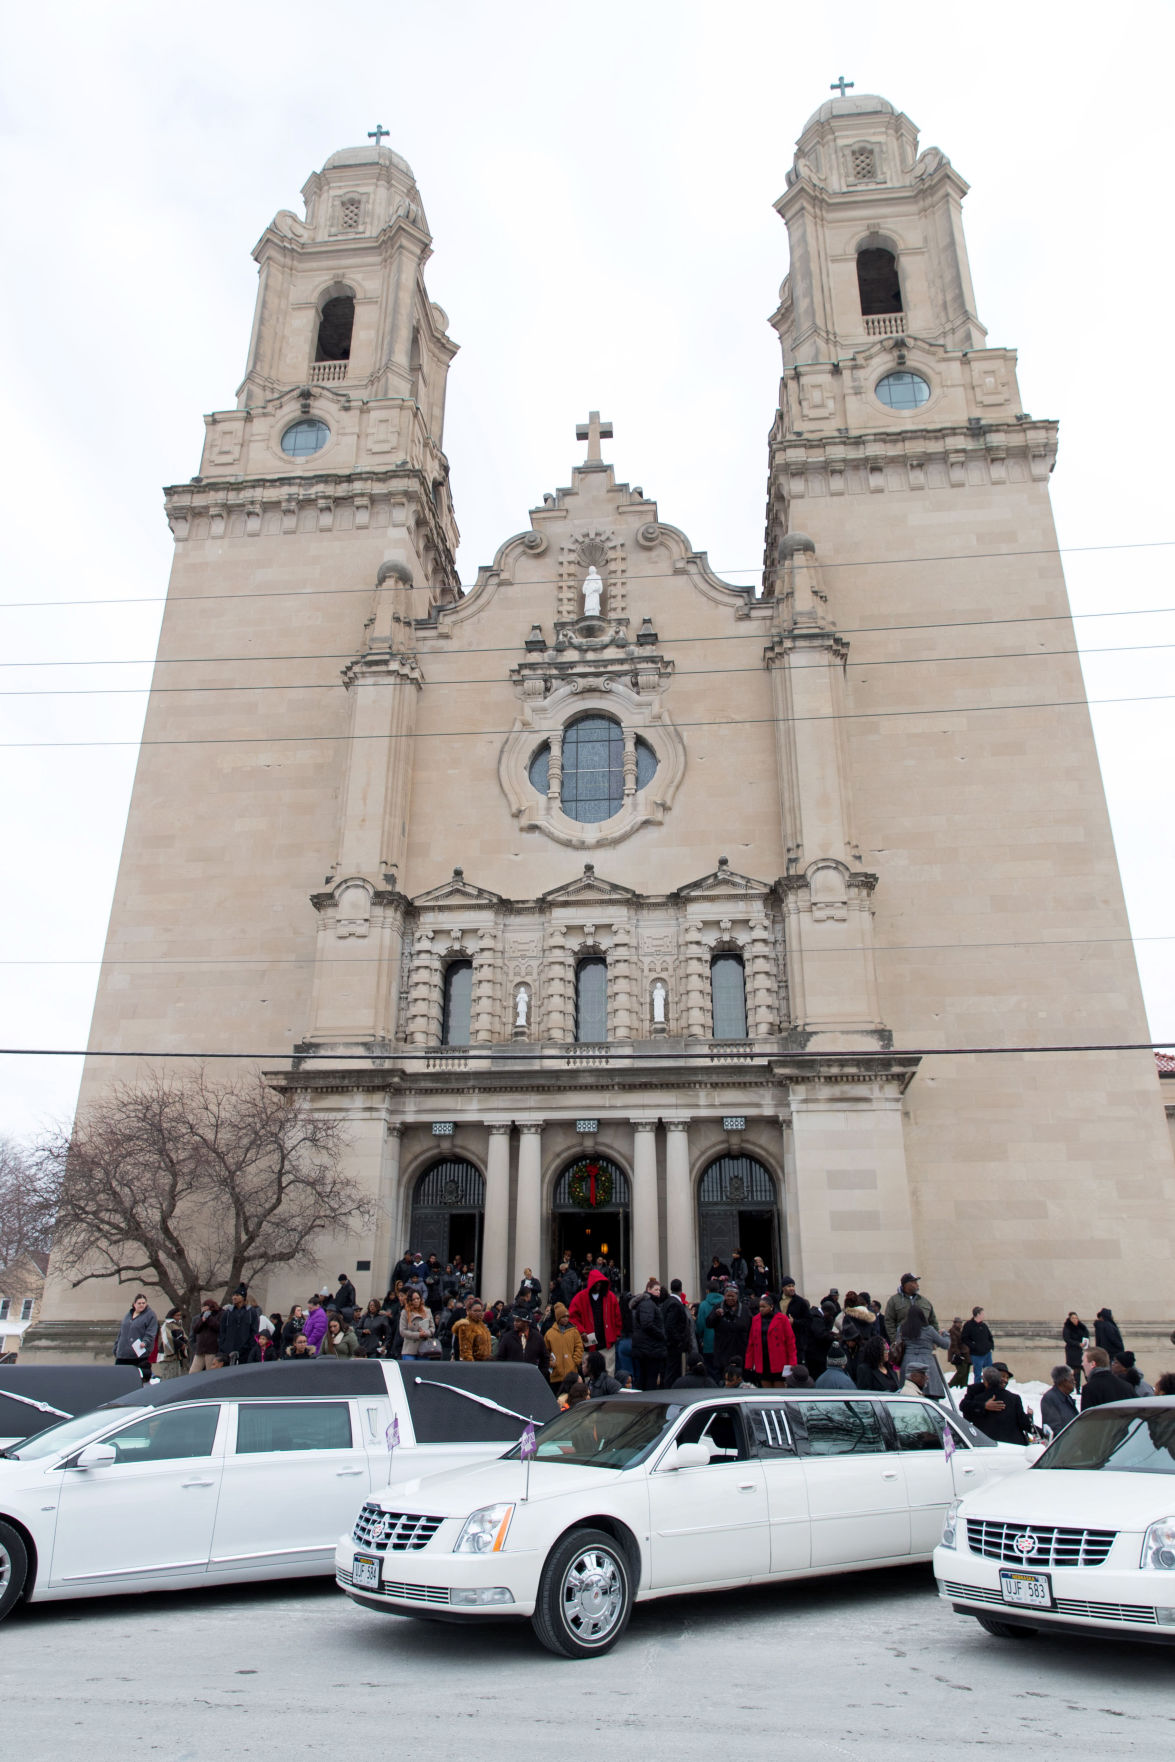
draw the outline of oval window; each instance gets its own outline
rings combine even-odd
[[[322,449],[330,438],[330,430],[326,424],[316,419],[301,419],[286,429],[281,438],[281,449],[290,457],[306,457]]]
[[[887,407],[898,410],[909,410],[917,408],[926,403],[932,392],[928,382],[918,374],[903,371],[888,374],[879,381],[875,389],[878,399]]]

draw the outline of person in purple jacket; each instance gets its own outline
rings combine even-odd
[[[304,1331],[307,1341],[316,1356],[319,1352],[321,1342],[327,1330],[328,1318],[320,1296],[316,1294],[309,1299],[307,1316]]]

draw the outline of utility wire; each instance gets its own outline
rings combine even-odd
[[[887,1063],[898,1059],[1162,1051],[1175,1048],[1175,1042],[1155,1042],[901,1048],[857,1051],[749,1050],[736,1061],[763,1064],[839,1059]],[[517,1048],[505,1042],[458,1048],[436,1047],[415,1049],[397,1046],[382,1054],[367,1055],[372,1065],[360,1069],[348,1065],[343,1074],[359,1078],[374,1068],[452,1056],[474,1060],[473,1071],[514,1063],[531,1063],[555,1056],[593,1072],[601,1068],[589,1058],[576,1059],[571,1049],[575,1043],[535,1043]],[[39,1057],[274,1062],[344,1062],[348,1056],[329,1051],[298,1052],[201,1052],[0,1047],[0,1057]],[[646,1049],[635,1043],[625,1043],[611,1069],[615,1070],[634,1062],[732,1064],[731,1055],[705,1048],[675,1050],[670,1054],[657,1048]],[[491,1067],[481,1066],[476,1062],[489,1055]]]
[[[179,694],[278,691],[338,691],[342,687],[339,679],[325,681],[254,684],[161,686],[149,684],[136,687],[52,688],[0,689],[0,698],[118,695],[153,696]],[[1147,643],[1089,648],[1044,649],[952,655],[927,655],[860,660],[854,663],[859,669],[913,665],[942,665],[966,662],[1004,662],[1024,659],[1161,652],[1175,647],[1175,643]],[[512,683],[509,676],[437,678],[430,675],[425,682],[431,686],[481,686]],[[672,678],[715,677],[714,668],[676,668]],[[719,669],[721,675],[763,672],[763,662],[748,666],[736,665]]]
[[[0,669],[23,667],[140,666],[258,664],[289,664],[301,661],[355,661],[362,652],[353,648],[343,652],[302,652],[284,655],[216,655],[166,656],[114,659],[65,659],[0,661]],[[1012,618],[984,618],[903,624],[833,627],[831,633],[839,637],[974,628],[988,629],[1009,626],[1123,617],[1171,615],[1175,607],[1163,606],[1029,615]],[[658,638],[658,649],[694,643],[754,642],[761,645],[774,632],[766,628],[753,631]],[[450,651],[450,658],[502,653],[519,655],[520,644],[465,647]],[[427,648],[416,651],[425,659],[446,651]]]
[[[1050,546],[1021,550],[973,551],[902,557],[856,559],[841,561],[816,561],[822,571],[850,568],[903,567],[922,564],[1129,551],[1175,547],[1175,539],[1078,546]],[[377,587],[373,583],[362,586],[338,588],[252,590],[235,593],[199,595],[166,594],[112,598],[45,601],[0,602],[0,609],[50,609],[89,605],[95,606],[197,602],[259,598],[336,596],[374,593]],[[709,566],[718,579],[734,573],[764,574],[763,562],[754,565],[726,567],[722,570]],[[526,586],[565,586],[565,577],[527,577]],[[680,573],[634,576],[642,581],[680,579]],[[463,601],[475,590],[476,582],[463,590]],[[489,569],[493,575],[505,573]]]
[[[39,750],[241,745],[248,744],[260,746],[330,744],[372,740],[377,741],[441,739],[501,739],[519,731],[540,737],[545,730],[475,729],[425,730],[398,734],[384,733],[362,734],[357,733],[153,738],[117,740],[0,741],[0,750]],[[730,730],[759,725],[793,726],[807,723],[1014,712],[1067,708],[1085,708],[1173,700],[1175,693],[1092,699],[1044,700],[1022,703],[926,707],[896,710],[875,709],[820,715],[784,717],[735,717],[674,722],[677,730],[718,727]]]

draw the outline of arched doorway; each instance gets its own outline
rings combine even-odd
[[[715,1255],[729,1267],[735,1248],[740,1247],[748,1265],[756,1254],[763,1257],[776,1290],[784,1270],[781,1259],[783,1245],[778,1191],[774,1177],[764,1165],[752,1157],[726,1155],[712,1162],[703,1173],[698,1192],[699,1253],[703,1278]]]
[[[630,1190],[626,1174],[605,1156],[582,1157],[563,1170],[556,1183],[552,1203],[552,1272],[566,1253],[577,1266],[600,1255],[616,1263],[627,1287],[630,1233]]]
[[[452,1158],[434,1163],[419,1175],[413,1193],[410,1227],[410,1246],[425,1256],[435,1253],[443,1266],[459,1254],[465,1262],[480,1263],[485,1195],[485,1182],[479,1170],[468,1161]]]

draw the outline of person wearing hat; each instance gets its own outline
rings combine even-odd
[[[960,1406],[963,1417],[995,1442],[1026,1444],[1030,1439],[1030,1421],[1020,1397],[1004,1386],[1006,1379],[1000,1367],[994,1364],[983,1371],[982,1382],[970,1385]]]
[[[262,1313],[258,1321],[253,1343],[243,1361],[251,1364],[275,1362],[279,1355],[274,1341],[272,1320]]]
[[[892,1346],[896,1345],[901,1337],[901,1329],[911,1307],[915,1304],[921,1309],[925,1322],[934,1330],[938,1330],[937,1318],[933,1307],[927,1298],[920,1293],[920,1277],[911,1273],[905,1273],[901,1277],[898,1290],[887,1301],[884,1313],[884,1328]]]
[[[554,1304],[554,1321],[544,1337],[550,1358],[549,1377],[553,1386],[558,1388],[569,1373],[580,1373],[585,1350],[583,1338],[579,1331],[570,1321],[568,1308],[563,1302]]]
[[[1143,1377],[1136,1364],[1135,1354],[1131,1351],[1124,1349],[1112,1357],[1111,1368],[1112,1372],[1130,1384],[1136,1397],[1149,1398],[1154,1396],[1155,1390]]]
[[[847,1373],[847,1355],[840,1341],[834,1339],[828,1348],[826,1368],[815,1380],[816,1388],[855,1390],[856,1386]]]
[[[218,1354],[225,1366],[245,1362],[256,1338],[260,1313],[258,1308],[248,1303],[247,1288],[242,1283],[233,1293],[229,1305],[220,1311],[218,1322]]]

